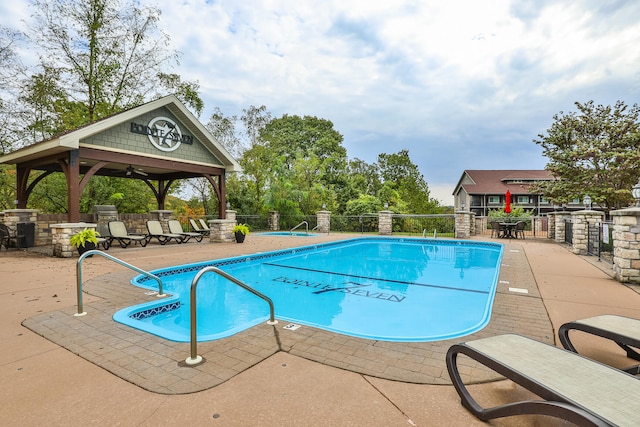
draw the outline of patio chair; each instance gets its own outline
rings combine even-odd
[[[505,231],[504,227],[500,225],[501,224],[497,221],[491,221],[490,224],[492,233],[491,234],[491,238],[495,237],[500,238],[504,236],[504,231]]]
[[[200,218],[199,220],[201,227],[201,229],[207,233],[207,236],[210,232],[210,227],[209,227],[207,222],[204,219]]]
[[[602,315],[574,321],[563,324],[558,331],[560,341],[565,349],[577,353],[578,352],[569,338],[569,331],[573,330],[580,331],[607,339],[614,342],[624,350],[629,358],[640,361],[640,353],[635,349],[640,349],[640,320],[616,315]],[[640,363],[620,370],[635,375],[640,374]]]
[[[138,243],[144,248],[148,243],[147,236],[141,235],[135,235],[129,234],[123,221],[110,221],[108,224],[109,234],[111,238],[111,241],[115,240],[119,243],[122,248],[126,248],[132,243]]]
[[[173,234],[178,234],[183,236],[183,243],[188,242],[192,237],[199,243],[204,237],[202,233],[194,232],[187,232],[183,231],[182,226],[178,220],[169,220],[168,222],[169,232]]]
[[[526,221],[517,221],[515,225],[514,232],[515,230],[515,237],[517,240],[518,236],[521,236],[523,240],[524,238],[525,240],[524,230],[526,225]]]
[[[581,426],[631,426],[640,425],[640,412],[637,407],[640,396],[640,381],[633,376],[600,363],[552,345],[539,342],[519,335],[505,334],[454,345],[447,351],[446,360],[448,372],[464,407],[482,421],[515,415],[536,414],[560,418]],[[543,399],[518,401],[485,409],[473,399],[462,380],[457,364],[459,354],[467,356],[537,395]]]
[[[165,245],[168,241],[175,240],[179,244],[183,242],[184,236],[179,234],[169,233],[165,233],[159,220],[149,220],[145,223],[148,230],[148,236],[149,240],[156,238],[161,245]]]
[[[7,250],[11,247],[16,247],[17,243],[17,235],[16,231],[11,228],[4,223],[0,223],[0,250],[4,244]]]

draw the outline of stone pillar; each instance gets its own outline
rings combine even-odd
[[[173,219],[173,211],[169,210],[153,210],[149,213],[151,221],[152,220],[157,220],[161,222],[161,223],[165,223]]]
[[[472,213],[468,211],[459,211],[455,213],[455,238],[462,239],[466,239],[470,237],[471,233],[471,227]]]
[[[549,212],[547,215],[547,237],[552,240],[555,240],[555,227],[556,213],[554,212]]]
[[[60,224],[54,224],[50,225],[52,237],[53,251],[53,257],[70,258],[78,255],[77,249],[70,244],[70,237],[85,228],[96,228],[97,224],[93,223],[64,223]]]
[[[208,224],[210,228],[210,243],[216,243],[233,242],[235,239],[232,230],[236,224],[236,211],[230,210],[226,210],[225,219],[208,220]]]
[[[322,210],[317,213],[317,231],[320,233],[324,233],[329,234],[330,230],[330,224],[331,212],[326,210]]]
[[[279,231],[279,212],[277,211],[269,211],[268,216],[268,229],[271,231]]]
[[[613,266],[615,278],[619,281],[625,283],[640,283],[640,208],[634,207],[631,208],[609,212],[613,219],[613,245],[614,249],[613,260]]]
[[[602,221],[604,214],[603,212],[588,210],[575,211],[571,214],[573,227],[572,252],[579,255],[588,255],[588,231],[589,225],[593,226],[597,223]]]
[[[379,225],[378,223],[379,231],[379,235],[392,235],[392,216],[393,212],[388,210],[378,212],[379,218]]]
[[[555,216],[555,222],[554,241],[557,243],[565,243],[565,220],[571,219],[571,212],[557,212]]]
[[[474,219],[475,226],[474,231],[474,235],[482,235],[487,230],[488,224],[488,217],[484,216],[479,217],[475,215],[475,221]]]

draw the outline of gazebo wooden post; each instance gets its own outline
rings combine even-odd
[[[65,173],[67,182],[68,196],[68,219],[70,223],[74,223],[79,222],[80,218],[79,206],[80,196],[80,192],[79,187],[80,183],[79,162],[79,150],[73,150],[69,152],[68,164]]]
[[[218,196],[219,204],[218,208],[219,210],[219,219],[226,219],[226,194],[225,175],[224,170],[221,175],[218,176],[218,186],[219,192]]]

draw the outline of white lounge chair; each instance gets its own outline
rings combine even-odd
[[[108,226],[110,237],[110,245],[113,240],[117,240],[122,248],[126,248],[129,244],[134,243],[138,243],[144,248],[148,242],[147,236],[139,235],[133,235],[129,234],[123,221],[109,221]]]
[[[148,220],[146,223],[147,229],[149,234],[148,235],[149,240],[156,238],[161,245],[165,245],[168,241],[174,240],[179,244],[183,242],[184,238],[182,235],[173,233],[165,233],[159,220]]]
[[[640,426],[640,381],[634,376],[566,350],[517,335],[505,334],[454,345],[448,351],[446,357],[447,368],[453,384],[461,398],[462,405],[481,420],[486,421],[496,418],[526,414],[541,414],[564,419],[581,426]],[[458,354],[464,355],[491,369],[539,396],[543,399],[519,401],[484,409],[471,396],[462,380],[458,367]]]
[[[199,243],[204,237],[202,233],[194,232],[187,232],[183,231],[182,226],[178,220],[169,220],[168,222],[169,232],[173,234],[178,234],[183,236],[183,243],[185,243],[193,237]]]
[[[199,221],[201,225],[202,230],[208,234],[210,233],[210,228],[208,224],[204,219],[200,218]]]
[[[189,219],[189,222],[193,231],[196,232],[203,234],[203,236],[206,236],[210,234],[210,231],[201,228],[201,227],[198,222],[197,223],[195,219]]]
[[[559,338],[564,348],[573,352],[578,352],[569,338],[569,331],[574,330],[580,331],[605,338],[613,341],[624,350],[629,358],[640,361],[640,353],[635,349],[640,349],[640,320],[616,315],[602,315],[574,321],[563,324],[558,331]],[[640,374],[640,365],[636,364],[621,370],[636,375]]]

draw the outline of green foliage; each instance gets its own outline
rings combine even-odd
[[[576,198],[582,199],[586,194],[590,195],[593,201],[610,209],[615,209],[627,206],[632,202],[631,189],[640,175],[640,151],[638,147],[640,140],[640,127],[638,120],[640,109],[636,103],[630,108],[620,100],[613,107],[609,106],[595,105],[592,100],[584,104],[575,102],[578,112],[560,113],[554,116],[555,121],[547,131],[547,135],[539,135],[535,142],[543,147],[543,153],[549,160],[546,168],[558,179],[540,183],[532,187],[532,191],[541,193],[552,202],[559,204],[566,203]]]
[[[377,197],[369,195],[360,195],[357,199],[351,200],[347,203],[345,214],[350,216],[354,216],[361,215],[367,213],[376,213],[382,210],[384,204]]]
[[[511,213],[505,213],[503,208],[501,209],[489,210],[488,218],[492,219],[507,219],[512,218],[523,219],[530,218],[534,216],[534,209],[527,211],[522,207],[511,204]]]
[[[84,247],[87,242],[95,243],[93,244],[97,245],[98,241],[97,237],[101,236],[95,229],[89,228],[84,228],[83,230],[78,232],[70,237],[70,244],[76,248],[80,247]]]
[[[15,207],[14,202],[16,198],[15,190],[16,176],[16,171],[15,167],[6,165],[0,165],[0,210],[12,209]]]
[[[247,224],[239,223],[232,228],[232,232],[234,233],[239,232],[243,234],[244,235],[248,235],[249,233],[249,228]]]
[[[394,154],[387,154],[383,153],[378,156],[378,164],[384,183],[389,185],[392,189],[396,190],[398,194],[397,200],[402,202],[406,207],[402,208],[403,213],[433,213],[437,207],[438,203],[430,199],[430,193],[427,184],[417,166],[411,160],[407,150],[402,150]]]

